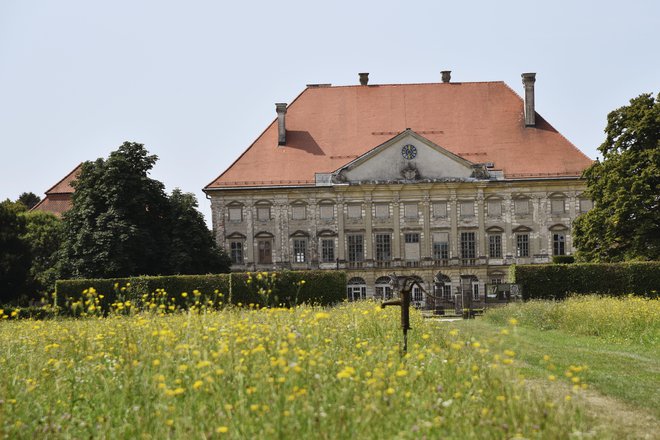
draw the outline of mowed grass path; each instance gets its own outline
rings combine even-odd
[[[619,344],[592,337],[569,335],[561,331],[553,330],[544,331],[520,326],[504,337],[506,343],[519,353],[519,359],[525,363],[519,365],[526,376],[547,380],[550,375],[554,375],[556,379],[569,383],[571,379],[564,376],[564,372],[572,365],[587,365],[585,379],[590,387],[605,395],[618,399],[643,410],[651,412],[660,419],[660,350],[655,346],[644,346],[632,344]],[[476,320],[458,322],[455,326],[475,337],[497,331],[499,326],[480,318]],[[551,363],[557,367],[556,372],[547,369]],[[543,356],[549,356],[549,362],[543,362]]]
[[[479,333],[478,322],[468,323],[462,330],[422,318],[413,312],[408,355],[401,357],[398,309],[381,310],[376,303],[366,302],[323,309],[310,307],[258,310],[232,308],[224,311],[195,314],[178,313],[170,316],[142,315],[44,321],[0,321],[0,438],[255,438],[388,439],[392,438],[511,439],[562,439],[583,433],[607,439],[609,430],[595,425],[583,416],[579,393],[566,386],[559,395],[531,386],[519,376],[520,353],[502,333],[518,331],[509,325]]]
[[[607,298],[593,296],[572,298],[564,302],[534,301],[490,310],[484,318],[452,324],[471,337],[498,332],[502,323],[512,320],[519,324],[511,331],[506,331],[502,341],[520,354],[518,367],[527,378],[538,378],[537,386],[560,394],[569,386],[577,386],[572,373],[577,366],[586,366],[579,383],[586,380],[589,390],[583,394],[582,402],[586,413],[597,423],[604,424],[612,437],[629,438],[660,438],[660,351],[657,346],[660,335],[660,301],[635,297]]]

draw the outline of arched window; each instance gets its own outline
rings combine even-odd
[[[349,301],[356,301],[362,299],[366,299],[366,283],[364,279],[358,277],[354,277],[349,280],[347,284],[347,296]]]
[[[376,279],[375,286],[375,294],[376,298],[381,299],[390,299],[392,296],[392,289],[390,283],[391,279],[387,276],[383,276]]]
[[[415,285],[412,290],[412,296],[411,301],[413,305],[418,308],[424,307],[426,300],[426,296],[421,288],[417,285]],[[421,277],[417,276],[412,276],[422,288],[426,289],[425,288],[424,282]]]
[[[445,300],[451,300],[451,281],[449,277],[439,272],[435,277],[434,291],[434,295]]]

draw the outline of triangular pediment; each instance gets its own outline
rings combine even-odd
[[[484,167],[472,163],[454,154],[411,130],[407,130],[403,132],[352,161],[333,173],[336,181],[353,183],[362,182],[435,181],[451,180],[488,179],[488,173]]]

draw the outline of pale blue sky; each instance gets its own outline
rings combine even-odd
[[[176,187],[197,195],[203,213],[210,219],[210,206],[200,189],[221,173],[275,117],[275,102],[291,102],[308,83],[358,84],[357,72],[370,72],[370,83],[440,82],[440,70],[452,70],[452,81],[503,81],[522,95],[521,72],[537,72],[536,110],[592,159],[603,139],[607,113],[644,92],[658,93],[660,85],[660,3],[656,1],[388,1],[278,1],[256,2],[184,1],[0,0],[0,200],[16,198],[24,190],[40,195],[82,161],[106,156],[126,140],[144,143],[151,153],[160,156],[151,176],[164,182],[169,192]]]

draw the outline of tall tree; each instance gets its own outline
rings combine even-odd
[[[77,277],[119,277],[140,275],[193,274],[229,271],[228,257],[218,249],[197,208],[195,196],[175,190],[169,199],[165,193],[163,184],[147,176],[158,158],[149,154],[142,144],[125,142],[117,151],[112,152],[108,158],[84,163],[77,179],[73,184],[75,190],[72,200],[72,208],[64,214],[64,243],[62,251],[62,275]]]
[[[30,257],[29,248],[21,236],[26,230],[24,217],[20,213],[25,210],[24,205],[6,200],[0,204],[0,304],[17,300],[23,291],[30,264]]]
[[[94,162],[84,162],[79,176],[72,184],[75,190],[72,199],[72,208],[64,214],[65,226],[64,230],[65,240],[63,251],[65,275],[77,277],[112,277],[167,273],[167,267],[163,263],[163,253],[169,249],[168,229],[169,205],[162,183],[147,176],[158,158],[149,154],[142,144],[126,142],[106,159],[98,159]]]
[[[660,260],[660,94],[655,98],[650,94],[644,94],[631,100],[630,105],[619,108],[608,115],[605,141],[599,148],[604,160],[596,162],[584,172],[589,194],[594,202],[594,208],[577,219],[573,225],[578,259],[585,261],[599,261],[612,262],[628,260]]]
[[[37,204],[41,201],[40,197],[35,194],[31,192],[23,192],[16,201],[25,205],[28,210],[31,209]]]
[[[62,245],[64,228],[62,220],[50,213],[39,211],[23,213],[26,225],[25,233],[21,237],[29,247],[31,258],[31,264],[27,281],[29,292],[33,295],[39,293],[49,293],[53,291],[55,282],[59,275],[60,250]]]
[[[169,267],[171,272],[177,274],[192,274],[228,272],[231,264],[229,258],[223,250],[217,247],[211,232],[207,227],[202,214],[197,210],[198,204],[194,195],[190,193],[183,193],[177,187],[170,196],[171,217],[169,222],[172,226],[171,237],[171,245],[169,255]]]

